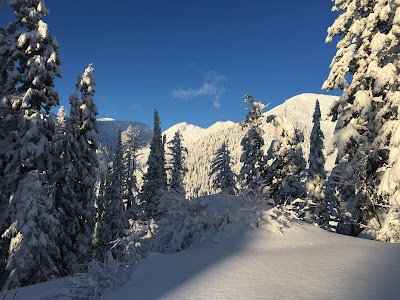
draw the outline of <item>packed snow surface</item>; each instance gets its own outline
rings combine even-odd
[[[139,263],[132,280],[118,290],[102,299],[189,299],[340,299],[399,299],[400,295],[399,277],[400,273],[400,245],[384,243],[330,233],[309,225],[300,224],[285,230],[284,235],[270,236],[266,230],[260,229],[243,231],[216,245],[188,250],[171,254],[154,254]]]

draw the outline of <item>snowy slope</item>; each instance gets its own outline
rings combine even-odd
[[[177,129],[181,131],[183,138],[183,144],[188,150],[188,154],[186,162],[188,168],[188,172],[185,178],[185,185],[187,196],[192,198],[215,192],[211,186],[211,180],[208,175],[210,171],[210,165],[216,150],[221,146],[223,142],[227,143],[232,155],[233,163],[233,171],[238,175],[241,167],[240,158],[242,150],[240,143],[245,133],[239,124],[228,121],[229,122],[218,122],[206,129],[184,123],[180,123],[163,132],[167,135],[167,141],[171,140]],[[309,148],[309,138],[312,128],[312,118],[317,98],[320,102],[322,117],[321,127],[325,135],[325,142],[328,143],[333,135],[334,125],[336,124],[325,119],[330,107],[338,97],[315,94],[302,94],[289,99],[284,103],[265,113],[266,116],[273,115],[283,115],[294,123],[304,134],[303,152],[306,159],[308,158]],[[265,132],[264,139],[266,152],[272,140],[276,138],[276,129],[270,124],[266,123],[262,126]],[[326,169],[331,170],[334,164],[334,154],[327,159]]]
[[[118,121],[113,119],[107,118],[102,118],[97,120],[98,127],[99,129],[99,133],[94,135],[100,143],[103,146],[115,148],[118,138],[118,130],[124,131],[130,126],[139,130],[143,143],[148,144],[151,140],[153,133],[152,128],[144,124],[139,122],[127,121]]]
[[[257,229],[240,231],[218,244],[196,248],[170,254],[152,254],[138,264],[130,281],[118,289],[105,295],[100,299],[109,300],[139,299],[143,300],[158,299],[169,300],[190,299],[195,300],[246,299],[305,299],[309,300],[332,299],[400,299],[399,273],[400,269],[400,245],[378,242],[331,233],[307,224],[296,224],[285,230],[283,235],[271,235],[262,227]],[[0,299],[31,300],[52,299],[69,284],[66,278],[10,291],[6,296],[0,292]]]
[[[171,254],[154,254],[139,263],[133,278],[124,286],[102,299],[165,299],[291,299],[400,299],[400,286],[398,282],[400,267],[400,244],[388,244],[329,233],[318,228],[303,224],[304,225],[294,225],[281,236],[271,236],[262,229],[243,231],[216,245],[188,250]]]

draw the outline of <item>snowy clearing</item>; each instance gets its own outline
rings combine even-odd
[[[400,245],[366,240],[330,233],[309,225],[301,224],[286,230],[284,236],[272,236],[262,229],[244,231],[216,245],[188,250],[171,254],[155,254],[140,262],[131,281],[114,293],[101,299],[174,299],[348,299],[397,299],[400,292],[399,278],[400,272]]]
[[[296,224],[285,230],[284,235],[271,235],[264,228],[242,231],[215,245],[195,248],[172,254],[153,254],[139,263],[131,280],[113,293],[103,296],[102,300],[145,299],[303,299],[397,299],[400,292],[399,278],[400,274],[400,245],[366,240],[327,232],[308,224]],[[6,297],[0,292],[0,299],[22,299],[56,299],[57,292],[69,285],[66,277],[55,281],[29,286],[15,291],[9,291]]]

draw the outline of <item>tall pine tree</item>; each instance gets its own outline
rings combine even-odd
[[[160,217],[158,206],[160,201],[160,197],[164,194],[167,189],[167,185],[165,165],[165,159],[164,142],[160,126],[159,116],[157,110],[154,111],[154,121],[153,136],[150,148],[150,154],[147,162],[148,168],[147,172],[144,176],[144,181],[141,192],[141,200],[147,219],[155,218],[156,219]]]
[[[216,151],[215,156],[211,164],[211,170],[208,176],[214,176],[213,183],[213,187],[220,190],[224,193],[235,195],[235,185],[234,174],[231,168],[231,159],[230,152],[226,144],[227,143],[223,143],[221,147]]]
[[[178,130],[175,134],[173,139],[167,144],[171,145],[168,147],[170,151],[170,155],[172,155],[172,161],[169,168],[171,175],[170,181],[169,185],[170,189],[174,191],[180,195],[185,195],[184,183],[183,182],[185,174],[188,171],[184,165],[185,153],[187,153],[187,149],[182,146],[182,139],[181,135]]]
[[[122,134],[123,161],[124,172],[123,177],[124,186],[123,187],[124,200],[127,208],[132,215],[131,217],[134,218],[139,214],[138,200],[137,197],[139,193],[136,175],[135,174],[137,167],[137,159],[139,155],[138,151],[140,144],[139,145],[140,134],[138,130],[131,127],[133,126],[129,126]]]
[[[12,74],[7,80],[8,91],[13,90],[11,94],[3,95],[2,105],[11,109],[6,117],[8,129],[1,142],[1,148],[3,160],[3,179],[2,194],[9,198],[9,210],[7,227],[1,238],[10,238],[6,269],[9,275],[5,288],[21,286],[54,278],[59,275],[59,266],[60,255],[56,240],[59,233],[59,224],[56,218],[54,202],[50,190],[50,177],[52,173],[52,166],[50,152],[50,145],[55,127],[49,115],[50,109],[59,103],[58,95],[54,89],[54,76],[61,77],[60,60],[58,54],[58,45],[55,38],[49,34],[47,24],[41,19],[48,13],[43,0],[12,0],[8,3],[14,11],[16,31],[12,40],[10,54]]]
[[[98,113],[97,108],[94,102],[95,85],[94,72],[93,66],[90,64],[85,70],[83,74],[79,79],[77,83],[77,87],[80,92],[81,96],[79,104],[79,117],[78,148],[79,157],[77,163],[79,177],[77,195],[79,198],[81,209],[79,212],[79,224],[80,230],[76,237],[76,242],[78,246],[77,251],[78,262],[82,263],[90,259],[92,252],[92,236],[94,228],[94,223],[95,211],[94,211],[96,174],[97,173],[98,161],[96,152],[97,148],[97,142],[93,136],[93,133],[98,131],[96,120]],[[73,97],[77,97],[75,94]]]
[[[304,171],[306,163],[303,157],[301,144],[304,140],[303,134],[291,123],[282,117],[272,116],[266,121],[273,123],[278,132],[279,139],[273,140],[268,150],[267,159],[269,164],[264,183],[269,188],[269,196],[274,200],[277,205],[291,202],[293,200],[304,195],[305,190],[301,178],[302,172]]]
[[[381,180],[381,167],[393,165],[393,160],[389,160],[387,153],[391,151],[390,141],[398,122],[399,77],[398,49],[399,29],[400,24],[398,14],[400,4],[395,1],[384,1],[374,0],[368,1],[344,0],[336,0],[333,9],[340,12],[339,16],[328,30],[327,42],[331,41],[336,36],[342,37],[337,45],[338,50],[330,65],[331,71],[323,86],[326,90],[342,89],[343,93],[339,100],[333,107],[331,112],[333,119],[337,121],[334,143],[338,150],[337,165],[332,173],[332,178],[339,187],[339,196],[346,209],[351,215],[350,226],[341,226],[344,233],[357,234],[370,219],[377,216],[376,211],[377,188]],[[387,194],[385,189],[386,185],[381,185],[380,192],[389,198],[391,193]]]
[[[263,175],[266,170],[266,162],[263,150],[264,142],[263,136],[264,132],[260,127],[264,119],[262,114],[265,107],[262,103],[257,101],[250,95],[246,94],[244,101],[249,103],[248,113],[246,115],[246,120],[242,124],[243,128],[248,129],[241,143],[243,150],[240,160],[243,164],[240,173],[239,178],[244,186],[246,188],[250,191],[256,192],[259,190],[260,184],[263,180]]]
[[[97,259],[103,259],[106,257],[105,252],[111,248],[111,242],[119,238],[124,237],[125,231],[129,226],[127,215],[124,205],[123,198],[123,156],[121,136],[121,132],[119,129],[118,136],[118,144],[113,157],[105,187],[104,198],[98,202],[98,219],[96,224],[95,237],[96,254],[101,256]]]

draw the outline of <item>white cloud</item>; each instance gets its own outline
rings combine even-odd
[[[226,77],[218,74],[212,71],[207,73],[204,79],[203,83],[199,88],[195,89],[184,89],[180,88],[178,89],[174,89],[171,93],[172,97],[184,99],[188,98],[192,98],[200,96],[208,96],[213,98],[213,104],[215,108],[219,109],[221,106],[220,100],[222,96],[226,91],[224,84],[226,81]]]
[[[134,110],[140,110],[142,107],[142,105],[138,104],[134,104],[130,105],[130,108]]]

